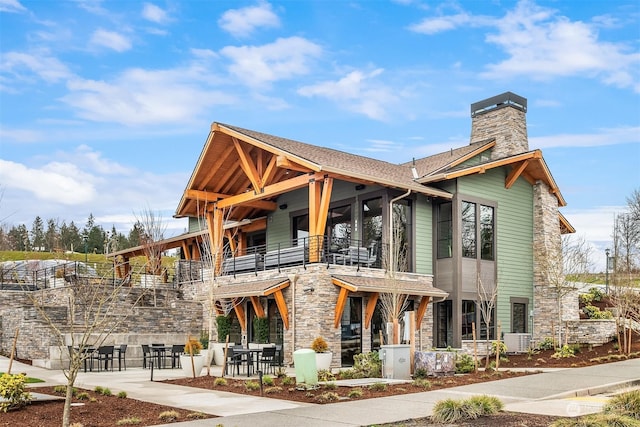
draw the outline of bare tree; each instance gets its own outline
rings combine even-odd
[[[156,286],[159,281],[166,282],[167,278],[166,271],[162,266],[162,256],[167,246],[163,243],[166,227],[159,213],[155,213],[148,208],[145,208],[136,219],[142,226],[142,233],[140,236],[140,242],[147,261],[147,267],[146,271],[147,275],[143,276],[145,287],[150,282],[153,289],[154,306],[157,306],[157,299]]]
[[[382,264],[386,271],[386,287],[389,291],[380,294],[381,313],[388,323],[393,324],[390,340],[394,344],[400,343],[399,321],[403,316],[409,305],[408,294],[402,292],[396,272],[407,271],[408,267],[406,225],[406,211],[402,205],[394,205],[390,211],[391,216],[390,221],[390,237],[389,248],[386,255],[382,259]]]
[[[590,249],[584,237],[574,237],[570,235],[566,235],[561,238],[560,252],[556,253],[549,248],[549,252],[545,258],[542,267],[548,283],[554,294],[557,306],[558,333],[555,342],[561,345],[566,335],[564,332],[564,306],[566,297],[577,290],[577,282],[585,283],[593,278],[589,273],[591,265],[590,254]]]
[[[70,412],[73,389],[78,373],[92,355],[91,350],[103,345],[108,337],[122,325],[140,303],[146,291],[129,287],[130,276],[135,273],[130,270],[128,277],[114,280],[112,275],[104,275],[109,278],[95,277],[85,274],[72,278],[71,284],[63,289],[31,291],[26,292],[38,315],[52,332],[52,339],[60,347],[60,362],[65,366],[64,353],[68,354],[70,359],[67,367],[62,369],[67,380],[65,402],[62,421],[62,427],[70,426]],[[63,295],[66,300],[66,322],[60,320],[59,315],[61,306],[53,304],[54,294],[59,299]]]
[[[485,325],[486,331],[485,341],[486,345],[485,369],[489,367],[489,362],[491,350],[491,332],[494,309],[496,305],[498,293],[498,285],[488,287],[483,282],[480,274],[478,271],[477,280],[477,289],[478,301],[477,305],[481,316],[481,322]],[[498,345],[497,351],[499,351],[499,347]]]

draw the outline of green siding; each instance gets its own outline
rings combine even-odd
[[[416,263],[415,268],[415,273],[426,274],[433,274],[433,213],[432,204],[426,197],[419,195],[415,204],[415,259]]]
[[[524,178],[519,178],[510,189],[506,189],[504,185],[507,170],[503,168],[489,170],[485,173],[458,179],[458,190],[462,196],[467,195],[483,198],[497,202],[495,222],[496,226],[496,251],[498,286],[497,318],[501,321],[503,331],[508,333],[511,329],[511,316],[510,297],[517,297],[528,298],[531,306],[533,302],[533,188]]]

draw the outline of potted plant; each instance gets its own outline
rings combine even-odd
[[[213,350],[214,363],[220,366],[224,364],[224,349],[227,335],[230,335],[231,325],[229,317],[221,314],[216,317],[217,333],[217,343],[210,343],[210,346]]]
[[[331,363],[332,359],[332,354],[329,350],[328,344],[324,338],[318,335],[311,344],[311,348],[315,351],[316,355],[316,367],[318,371],[323,370],[330,370]]]
[[[185,376],[190,376],[195,377],[200,375],[204,366],[205,358],[201,355],[202,345],[199,340],[200,339],[189,337],[184,348],[184,353],[180,357],[181,367]]]

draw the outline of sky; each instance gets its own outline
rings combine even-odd
[[[187,220],[172,217],[214,121],[393,162],[405,162],[469,144],[470,104],[509,90],[528,99],[527,123],[530,149],[540,149],[568,205],[560,210],[592,248],[593,263],[603,269],[605,248],[610,247],[614,214],[624,212],[628,198],[640,185],[640,5],[637,0],[515,1],[498,0],[476,1],[175,1],[38,1],[0,0],[0,222],[10,226],[22,223],[30,229],[36,216],[84,225],[90,213],[108,231],[114,226],[125,234],[145,210],[162,215],[170,237],[185,231]]]

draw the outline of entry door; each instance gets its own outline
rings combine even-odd
[[[353,366],[353,356],[362,352],[362,297],[348,297],[346,303],[342,316],[341,328],[341,358],[342,366]]]
[[[441,348],[445,348],[453,343],[452,317],[452,301],[444,301],[436,304],[436,322],[437,328],[436,347]]]

